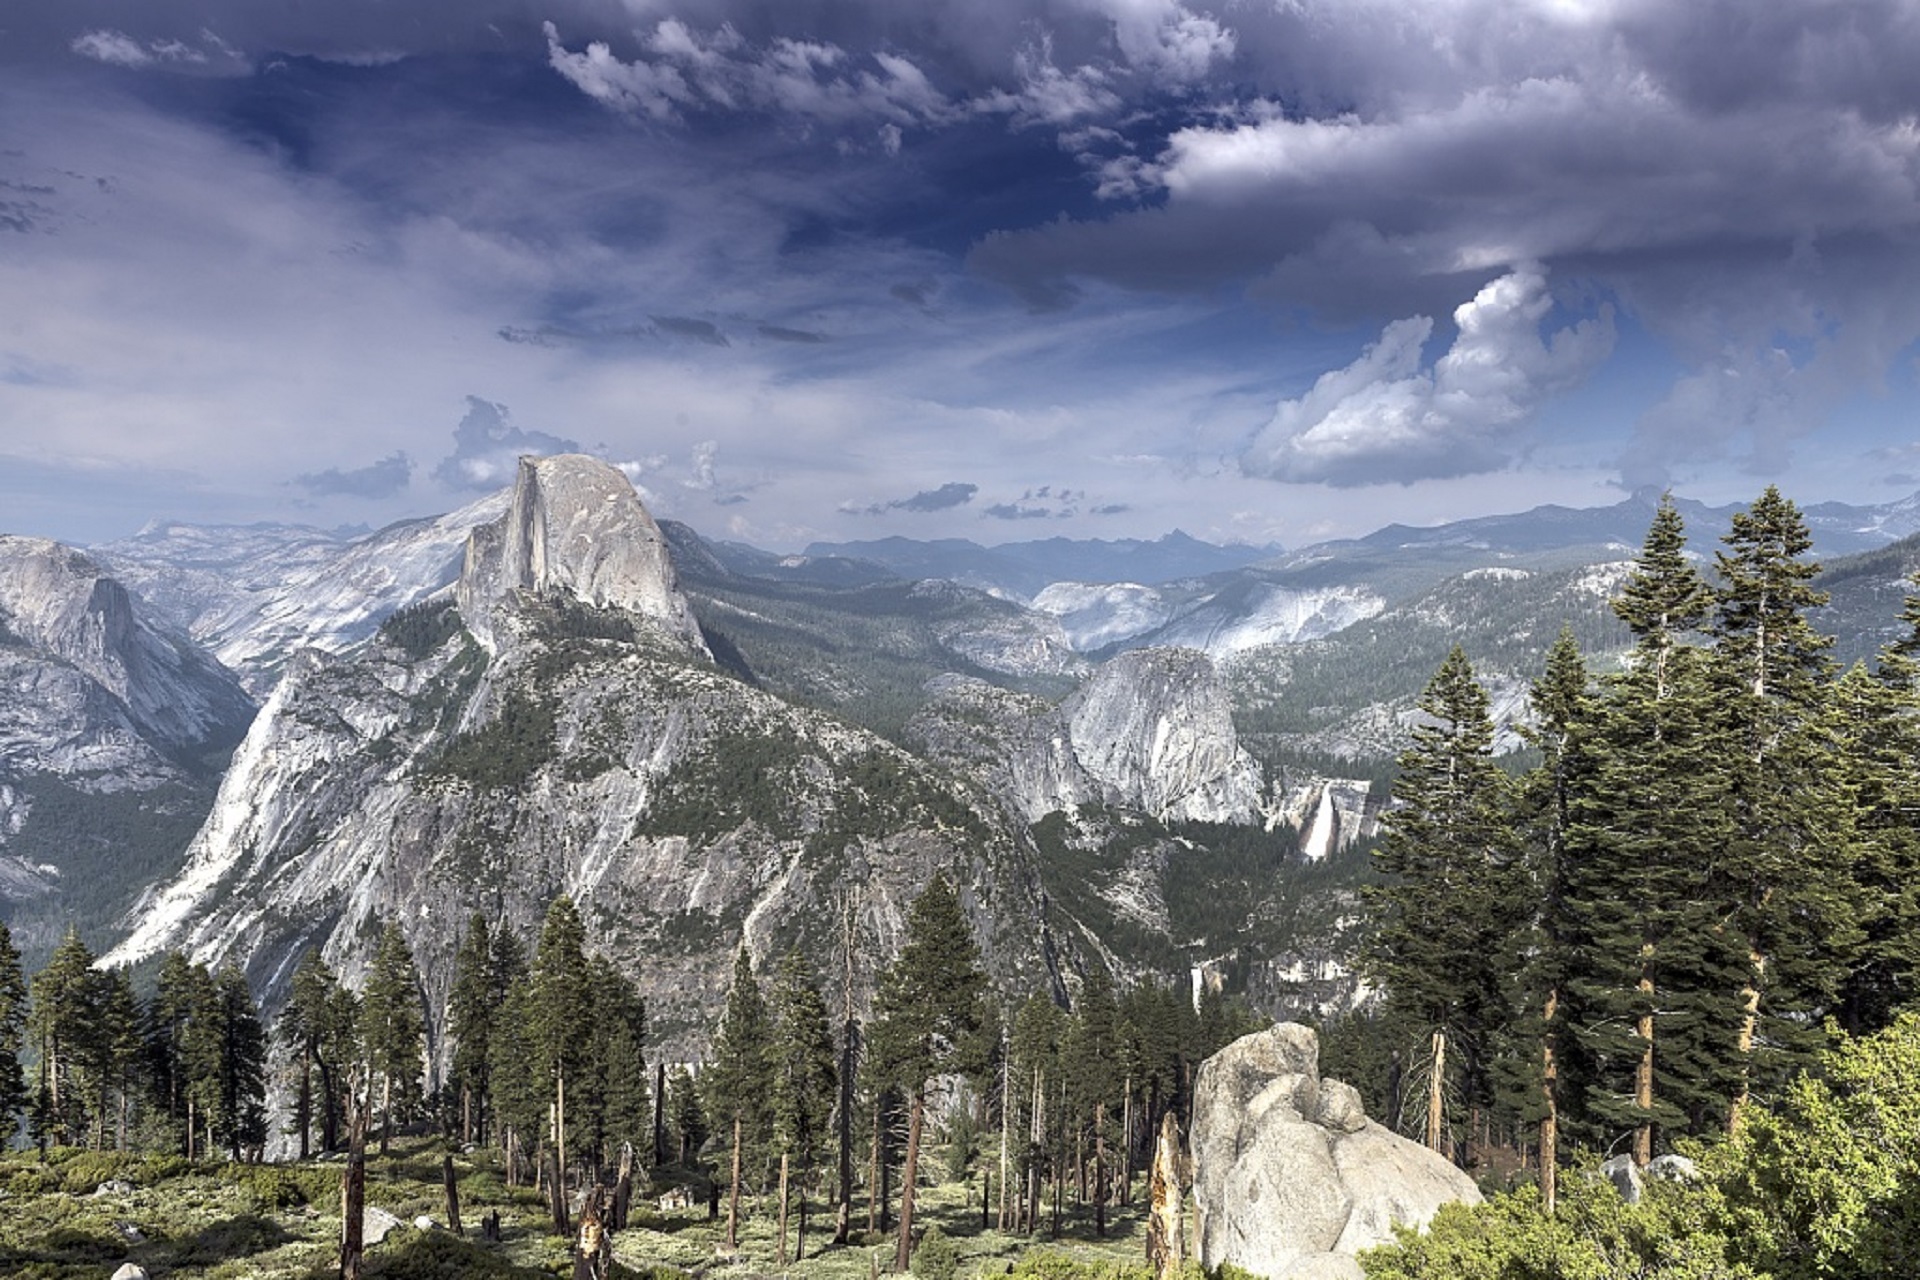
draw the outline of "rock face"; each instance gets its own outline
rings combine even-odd
[[[1390,1239],[1393,1224],[1423,1226],[1444,1202],[1481,1200],[1472,1179],[1441,1157],[1367,1119],[1355,1090],[1341,1082],[1319,1078],[1317,1036],[1305,1026],[1286,1023],[1241,1039],[1203,1063],[1195,1084],[1191,1145],[1202,1264],[1211,1269],[1228,1262],[1273,1280],[1327,1280],[1362,1276],[1354,1254]]]
[[[581,454],[521,459],[509,510],[496,522],[476,527],[470,534],[456,597],[469,629],[489,649],[495,644],[495,605],[515,591],[558,594],[601,609],[616,609],[650,620],[704,656],[707,652],[691,610],[677,587],[666,540],[624,474],[606,462]]]
[[[1355,779],[1311,777],[1287,786],[1278,809],[1281,819],[1297,831],[1302,855],[1309,862],[1320,861],[1379,831],[1379,815],[1385,806],[1385,797],[1373,794],[1370,781]]]
[[[93,772],[132,769],[139,777],[164,768],[167,754],[236,740],[252,717],[253,706],[235,678],[182,637],[162,630],[137,611],[125,588],[83,553],[43,539],[0,537],[0,662],[5,664],[10,695],[0,730],[0,764],[18,771]]]
[[[909,727],[909,738],[938,760],[976,771],[1028,821],[1090,803],[1129,808],[1165,821],[1252,822],[1262,817],[1262,785],[1258,766],[1238,742],[1227,697],[1208,658],[1193,650],[1137,650],[1121,654],[1096,670],[1082,687],[1057,706],[964,677],[944,677],[930,686],[931,702]]]

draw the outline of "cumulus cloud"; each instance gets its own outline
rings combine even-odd
[[[345,496],[379,499],[389,498],[404,490],[409,482],[413,464],[404,451],[397,451],[387,457],[361,468],[346,470],[331,468],[318,472],[302,473],[294,482],[313,496]]]
[[[1541,322],[1553,305],[1543,272],[1527,268],[1495,279],[1453,313],[1458,332],[1448,352],[1427,368],[1422,352],[1434,325],[1425,315],[1396,320],[1349,366],[1323,374],[1305,395],[1282,402],[1240,459],[1246,473],[1287,481],[1322,482],[1345,486],[1467,475],[1507,466],[1515,440],[1542,403],[1581,384],[1612,349],[1614,335],[1610,310],[1542,336]]]
[[[434,468],[434,479],[455,490],[492,490],[512,481],[520,455],[579,452],[581,447],[578,442],[545,432],[520,428],[513,424],[506,406],[468,395],[466,413],[454,431],[455,449]]]

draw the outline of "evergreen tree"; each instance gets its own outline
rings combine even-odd
[[[84,1132],[86,1123],[82,1063],[86,1049],[98,1026],[96,1000],[100,989],[92,976],[93,955],[71,926],[45,966],[32,980],[29,1026],[41,1058],[45,1098],[41,1123],[43,1133],[59,1145],[74,1145]]]
[[[89,1082],[94,1108],[94,1148],[106,1149],[110,1127],[114,1129],[116,1147],[125,1147],[136,1088],[136,1072],[142,1053],[139,1010],[129,977],[123,972],[94,970],[87,976],[85,1001],[92,1011],[93,1023],[77,1043],[82,1070]]]
[[[211,976],[204,967],[191,964],[181,952],[169,951],[162,959],[153,996],[147,1003],[142,1020],[149,1096],[164,1128],[171,1131],[190,1160],[198,1149],[196,1142],[210,1122],[203,1077],[210,1057],[206,1043],[212,995]]]
[[[676,1064],[667,1073],[668,1112],[670,1127],[676,1138],[677,1163],[691,1166],[709,1136],[706,1112],[693,1076],[684,1065]]]
[[[380,1152],[386,1154],[394,1121],[412,1110],[423,1097],[422,1062],[424,1047],[424,1014],[419,979],[411,951],[397,922],[389,922],[382,930],[361,997],[359,1031],[371,1078],[378,1081],[381,1113]]]
[[[528,1037],[535,1054],[536,1067],[552,1104],[553,1139],[563,1182],[568,1168],[568,1088],[574,1077],[583,1071],[591,1051],[593,1032],[592,995],[583,924],[571,898],[561,894],[548,907],[528,978]]]
[[[26,1045],[26,1030],[28,1011],[28,992],[18,951],[5,924],[0,921],[0,1130],[11,1136],[31,1099],[21,1057]]]
[[[322,1149],[331,1149],[337,1137],[346,1067],[355,1056],[350,1045],[341,1053],[342,990],[333,972],[316,949],[308,949],[292,976],[288,1000],[279,1020],[279,1031],[299,1063],[293,1124],[300,1159],[308,1159],[317,1111],[322,1137]]]
[[[908,1271],[912,1245],[912,1220],[917,1166],[929,1085],[936,1075],[967,1070],[969,1050],[977,1054],[981,1047],[971,1042],[980,1025],[986,978],[980,967],[978,949],[958,899],[943,875],[937,874],[908,910],[905,944],[892,965],[881,975],[875,997],[875,1019],[869,1047],[879,1073],[906,1091],[909,1099],[909,1129],[895,1260],[895,1271]]]
[[[214,979],[215,1000],[207,1006],[207,1013],[216,1020],[219,1045],[217,1072],[217,1105],[212,1126],[215,1139],[227,1145],[231,1159],[239,1161],[247,1151],[257,1152],[267,1138],[266,1087],[267,1036],[244,974],[230,965]]]
[[[1556,1196],[1562,1070],[1568,1036],[1562,997],[1569,978],[1568,925],[1568,844],[1574,797],[1588,784],[1591,767],[1582,736],[1590,727],[1593,715],[1587,670],[1570,628],[1564,626],[1529,694],[1535,725],[1524,732],[1542,759],[1524,776],[1516,798],[1516,826],[1522,844],[1527,899],[1533,906],[1531,918],[1517,936],[1515,1044],[1509,1059],[1522,1086],[1518,1113],[1537,1124],[1541,1193],[1546,1210],[1553,1213]]]
[[[811,965],[796,948],[783,959],[770,1000],[771,1030],[771,1103],[774,1147],[785,1165],[790,1165],[801,1189],[795,1261],[803,1255],[806,1224],[806,1187],[814,1170],[837,1095],[837,1054],[826,1006]],[[781,1205],[780,1261],[786,1262],[785,1225],[788,1205]]]
[[[1565,850],[1561,860],[1566,966],[1563,988],[1572,1072],[1581,1082],[1575,1117],[1586,1141],[1609,1148],[1625,1128],[1638,1162],[1650,1159],[1659,1130],[1699,1131],[1729,1094],[1724,1037],[1733,1024],[1740,967],[1738,948],[1725,936],[1712,892],[1710,869],[1729,837],[1720,709],[1699,635],[1713,600],[1686,554],[1683,524],[1670,499],[1663,497],[1635,568],[1614,608],[1636,638],[1627,669],[1605,682],[1582,737],[1584,769],[1566,795]]]
[[[1367,892],[1380,921],[1366,953],[1367,970],[1385,987],[1388,1004],[1431,1040],[1426,1142],[1442,1150],[1443,1094],[1455,1063],[1460,1090],[1469,1106],[1491,1101],[1490,1048],[1504,1021],[1504,959],[1516,902],[1516,850],[1506,815],[1508,780],[1492,759],[1493,734],[1488,698],[1457,645],[1430,681],[1418,704],[1424,720],[1413,729],[1413,743],[1399,758],[1393,797],[1400,803],[1383,818],[1388,832],[1374,859],[1387,880]]]
[[[1840,681],[1833,700],[1834,734],[1853,801],[1855,844],[1853,876],[1861,941],[1843,985],[1839,1008],[1842,1027],[1857,1034],[1888,1026],[1897,1010],[1920,999],[1920,779],[1912,764],[1920,755],[1920,573],[1908,580],[1917,590],[1906,595],[1899,619],[1904,629],[1880,652],[1873,677],[1857,665]]]
[[[1024,1193],[1023,1221],[1027,1232],[1037,1230],[1043,1195],[1043,1183],[1059,1178],[1061,1171],[1054,1166],[1055,1134],[1062,1126],[1061,1108],[1048,1102],[1061,1093],[1063,1048],[1067,1035],[1067,1017],[1049,997],[1037,993],[1029,997],[1015,1013],[1009,1039],[1010,1073],[1014,1082],[1009,1090],[1020,1099],[1021,1135],[1024,1139],[1020,1167]]]
[[[474,912],[455,954],[453,979],[448,1002],[448,1030],[454,1042],[450,1084],[458,1095],[462,1141],[472,1143],[484,1137],[488,1112],[487,1062],[493,1019],[498,1008],[498,997],[493,979],[493,941],[484,915]]]
[[[498,1135],[507,1156],[508,1185],[517,1184],[531,1149],[540,1145],[551,1099],[551,1081],[544,1075],[532,1033],[533,1003],[530,980],[523,972],[512,980],[492,1026],[488,1056],[488,1073]],[[505,932],[504,928],[496,936],[496,946]]]
[[[1729,1119],[1734,1124],[1754,1085],[1783,1084],[1791,1073],[1811,1063],[1819,1042],[1805,1015],[1830,1011],[1852,958],[1857,910],[1849,893],[1852,808],[1843,797],[1827,705],[1832,676],[1831,639],[1816,632],[1805,615],[1828,599],[1810,585],[1820,566],[1806,559],[1812,540],[1797,507],[1771,486],[1744,512],[1736,514],[1717,559],[1720,581],[1712,624],[1716,677],[1729,737],[1722,759],[1730,774],[1731,840],[1717,862],[1719,889],[1749,960],[1736,1048],[1739,1083]]]
[[[743,1168],[749,1150],[761,1145],[771,1120],[768,1091],[772,1046],[770,1017],[746,948],[742,946],[736,954],[734,973],[722,1019],[713,1042],[711,1062],[702,1077],[700,1091],[712,1128],[732,1138],[728,1230],[728,1248],[737,1247],[739,1203]]]
[[[636,986],[603,957],[595,956],[589,960],[589,979],[593,1009],[592,1034],[578,1095],[584,1104],[574,1109],[580,1120],[581,1146],[598,1168],[615,1159],[622,1145],[630,1142],[637,1151],[650,1149],[651,1107],[645,1055],[646,1018],[644,1001]]]

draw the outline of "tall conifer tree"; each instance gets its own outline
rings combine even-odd
[[[772,1112],[775,1148],[791,1168],[801,1190],[795,1260],[803,1255],[806,1220],[806,1190],[836,1101],[837,1083],[836,1049],[825,1003],[815,973],[803,954],[795,949],[782,960],[771,1000],[772,1032]],[[781,1260],[786,1261],[785,1223],[788,1205],[782,1203]]]
[[[30,1100],[21,1054],[26,1046],[26,1028],[28,1012],[28,992],[18,951],[5,924],[0,922],[0,1129],[11,1136]]]
[[[1460,647],[1454,647],[1418,701],[1423,720],[1413,729],[1413,744],[1399,757],[1394,796],[1401,804],[1386,815],[1387,835],[1374,859],[1387,879],[1368,894],[1380,914],[1366,957],[1369,970],[1386,988],[1388,1004],[1432,1044],[1425,1140],[1442,1148],[1441,1094],[1456,1063],[1461,1093],[1471,1107],[1491,1099],[1491,1039],[1503,1024],[1506,944],[1516,907],[1517,851],[1507,819],[1508,780],[1492,759],[1494,732],[1487,698]]]
[[[879,1073],[908,1092],[909,1124],[895,1260],[895,1271],[907,1271],[911,1253],[915,1181],[929,1085],[935,1075],[967,1069],[967,1054],[980,1048],[971,1042],[980,1022],[980,1004],[986,984],[973,934],[958,899],[943,874],[937,874],[908,910],[905,945],[892,965],[881,976],[875,998],[875,1019],[869,1047]]]
[[[764,1140],[770,1117],[768,1086],[770,1075],[772,1030],[766,1002],[754,972],[750,953],[743,945],[736,954],[734,973],[722,1018],[713,1042],[712,1059],[700,1082],[700,1093],[712,1127],[731,1139],[731,1161],[728,1230],[728,1248],[737,1247],[739,1207],[744,1164]]]
[[[411,951],[397,923],[390,922],[383,928],[361,997],[360,1032],[370,1070],[379,1082],[381,1112],[380,1151],[385,1154],[397,1114],[408,1110],[422,1098],[422,1060],[424,1045],[424,1015],[419,979]]]

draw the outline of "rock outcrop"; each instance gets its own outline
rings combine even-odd
[[[1259,767],[1237,740],[1228,698],[1208,658],[1193,650],[1135,650],[1109,660],[1059,706],[960,676],[943,677],[929,686],[929,703],[908,727],[908,738],[934,758],[975,772],[1028,821],[1088,804],[1126,807],[1164,821],[1253,822],[1262,815],[1262,786]]]
[[[1340,1081],[1319,1078],[1317,1037],[1309,1027],[1285,1023],[1240,1039],[1203,1063],[1195,1084],[1191,1145],[1202,1264],[1210,1270],[1226,1262],[1274,1280],[1360,1280],[1357,1252],[1390,1240],[1393,1225],[1422,1226],[1447,1201],[1480,1202],[1473,1181],[1447,1160],[1367,1119],[1356,1090]]]
[[[472,529],[455,597],[468,627],[484,646],[494,648],[498,606],[516,591],[557,594],[600,609],[616,609],[649,621],[705,657],[707,650],[689,605],[678,589],[665,538],[623,472],[602,460],[578,454],[522,458],[508,511],[498,520]]]
[[[1386,796],[1373,793],[1371,782],[1362,779],[1307,777],[1285,788],[1279,807],[1279,818],[1297,831],[1302,857],[1309,862],[1319,861],[1352,845],[1357,840],[1377,833],[1379,815],[1385,806]]]

